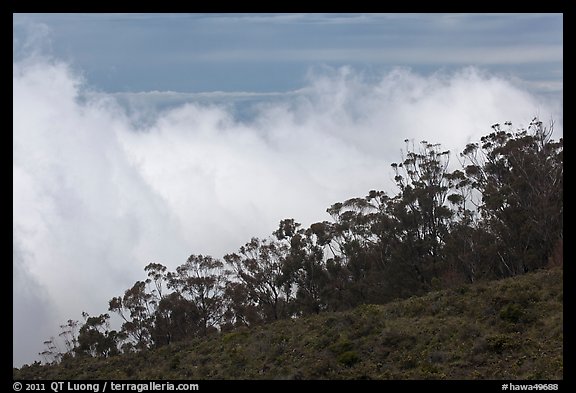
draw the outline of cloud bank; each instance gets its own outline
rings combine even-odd
[[[370,77],[350,68],[321,68],[309,73],[307,85],[296,91],[259,96],[248,104],[250,116],[243,116],[236,105],[240,97],[254,97],[247,93],[217,93],[218,100],[200,99],[195,94],[157,92],[123,93],[124,105],[117,95],[94,91],[65,62],[36,56],[13,63],[13,201],[14,366],[35,361],[45,339],[58,334],[58,326],[70,318],[79,320],[82,310],[94,315],[106,311],[108,300],[144,277],[143,266],[156,261],[174,269],[193,253],[220,256],[236,250],[253,236],[268,237],[282,218],[294,218],[305,225],[328,218],[325,209],[335,202],[366,194],[370,189],[383,189],[396,194],[389,164],[399,160],[404,138],[440,143],[457,154],[465,145],[490,131],[490,124],[512,121],[516,127],[525,126],[535,115],[555,121],[556,139],[562,135],[562,103],[545,100],[528,92],[520,84],[470,68],[424,76],[403,68]],[[162,97],[168,97],[170,105],[157,109]]]

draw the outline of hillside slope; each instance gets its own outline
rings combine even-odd
[[[14,379],[296,379],[563,379],[563,272],[559,269],[541,271],[498,281],[474,284],[382,305],[366,305],[346,312],[330,313],[294,320],[284,320],[270,325],[221,334],[172,345],[144,353],[124,355],[107,359],[75,358],[53,366],[27,366],[13,371]]]

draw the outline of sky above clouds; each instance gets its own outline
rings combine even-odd
[[[208,254],[221,258],[255,237],[268,237],[282,218],[293,218],[306,225],[329,218],[324,210],[332,204],[379,188],[394,194],[390,164],[400,160],[405,138],[438,142],[452,150],[452,163],[464,146],[490,131],[490,124],[512,121],[516,127],[526,127],[534,116],[555,123],[555,139],[562,136],[563,108],[563,19],[561,14],[15,14],[13,18],[13,339],[15,367],[39,359],[43,341],[60,333],[58,326],[70,319],[81,319],[82,310],[94,315],[106,312],[108,300],[145,277],[143,267],[153,261],[175,269],[191,254]]]

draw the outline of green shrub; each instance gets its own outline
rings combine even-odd
[[[500,354],[506,350],[515,347],[515,342],[514,338],[508,335],[504,334],[496,334],[487,337],[486,342],[487,348],[491,351]]]
[[[348,367],[350,367],[360,361],[360,357],[358,355],[355,351],[347,351],[342,353],[337,357],[337,361],[342,364]]]
[[[400,363],[400,369],[404,370],[411,369],[415,368],[416,367],[418,363],[415,357],[411,355],[407,355]]]
[[[345,352],[350,351],[352,348],[352,344],[348,338],[346,337],[340,337],[334,344],[330,345],[329,349],[334,353],[337,354],[341,354]]]
[[[223,334],[222,341],[224,344],[228,344],[230,342],[237,340],[239,340],[248,336],[249,335],[247,331],[237,331],[235,332],[228,333],[224,335]]]
[[[519,305],[514,303],[509,303],[511,304],[507,304],[500,309],[499,315],[502,320],[514,323],[518,323],[524,315],[524,311]]]

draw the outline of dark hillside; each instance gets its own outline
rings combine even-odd
[[[235,331],[182,342],[135,354],[119,355],[106,359],[86,357],[67,359],[56,366],[28,366],[12,371],[15,379],[301,379],[563,379],[563,271],[557,267],[496,281],[473,284],[381,305],[364,305],[348,311],[281,321],[250,329],[244,328]]]

